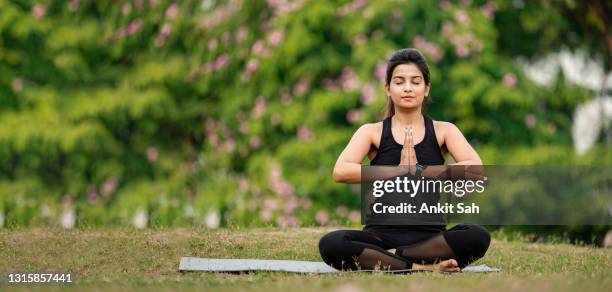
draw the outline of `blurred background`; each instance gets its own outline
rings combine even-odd
[[[360,124],[381,121],[386,101],[383,88],[386,61],[393,51],[407,47],[418,48],[426,57],[430,65],[432,102],[426,112],[432,118],[456,123],[487,165],[611,165],[612,75],[612,15],[609,1],[520,1],[364,1],[360,0],[176,1],[151,0],[113,1],[22,1],[0,0],[0,227],[60,226],[65,228],[114,226],[155,227],[200,226],[210,228],[240,226],[359,226],[359,187],[335,183],[330,175],[336,159]],[[608,229],[604,226],[581,227],[589,234]],[[563,233],[578,227],[550,227]]]

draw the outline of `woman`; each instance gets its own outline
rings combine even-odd
[[[415,49],[409,48],[396,51],[387,64],[385,90],[387,97],[387,106],[384,121],[377,123],[365,124],[358,129],[339,157],[334,168],[333,177],[336,182],[349,183],[361,183],[361,162],[367,154],[372,165],[444,165],[444,155],[449,152],[458,165],[482,165],[479,156],[455,125],[448,122],[434,121],[422,114],[424,105],[429,100],[430,82],[428,65],[420,52]],[[365,226],[363,230],[338,230],[327,234],[320,239],[319,248],[323,261],[337,269],[386,269],[390,270],[411,269],[439,270],[445,272],[458,272],[464,267],[485,255],[490,243],[490,234],[482,226],[462,224],[447,230],[444,225],[416,226]]]

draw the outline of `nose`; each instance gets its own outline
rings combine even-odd
[[[408,93],[413,91],[412,84],[410,82],[406,82],[406,84],[403,89],[404,92]]]

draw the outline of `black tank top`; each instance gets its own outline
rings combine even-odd
[[[423,140],[414,147],[419,165],[443,165],[445,161],[436,138],[433,122],[429,117],[424,116],[425,132]],[[401,156],[401,152],[403,145],[397,143],[393,136],[391,129],[391,116],[383,120],[383,126],[379,148],[376,157],[371,161],[370,165],[399,165]],[[366,225],[363,230],[374,229],[380,231],[401,232],[401,230],[412,231],[434,232],[447,230],[445,225],[377,225]]]
[[[423,140],[414,146],[417,159],[420,165],[443,165],[445,161],[436,138],[433,122],[429,117],[424,116],[425,130],[425,134]],[[383,122],[383,126],[379,148],[376,157],[371,161],[370,165],[399,165],[401,156],[401,151],[404,145],[397,143],[393,136],[391,129],[391,117],[387,117]]]

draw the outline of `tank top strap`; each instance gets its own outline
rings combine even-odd
[[[436,141],[436,145],[437,144],[437,140],[435,134],[435,132],[433,124],[433,120],[427,116],[424,116],[425,122],[425,137],[424,139],[428,141]]]
[[[383,120],[383,125],[380,142],[379,149],[380,149],[384,148],[382,147],[390,144],[389,143],[393,140],[389,140],[390,138],[393,139],[393,138],[390,125],[391,125],[391,116]]]
[[[435,155],[442,159],[442,161],[444,160],[440,146],[436,137],[435,129],[433,124],[433,120],[430,118],[426,116],[424,116],[425,120],[425,125],[426,129],[425,138],[424,137],[425,143],[423,144],[428,144],[430,148],[431,149],[435,149]]]

